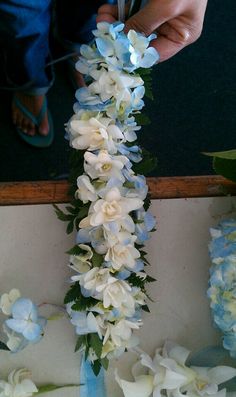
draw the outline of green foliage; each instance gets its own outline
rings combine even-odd
[[[213,167],[216,173],[234,182],[236,182],[236,149],[231,150],[219,152],[205,153],[204,154],[208,156],[213,157]]]
[[[102,264],[104,260],[103,256],[101,255],[100,255],[94,251],[93,254],[93,256],[91,260],[94,267],[100,267]]]
[[[10,351],[10,350],[5,343],[4,343],[0,341],[0,350]]]
[[[75,200],[70,204],[73,206],[67,206],[66,209],[69,212],[67,213],[63,211],[55,204],[53,204],[56,214],[59,220],[63,221],[68,222],[67,228],[66,230],[67,234],[73,233],[74,227],[77,231],[79,227],[79,222],[85,217],[87,216],[89,207],[89,204],[84,204],[79,200]]]
[[[102,365],[100,360],[95,360],[92,364],[91,362],[91,366],[95,375],[98,376],[99,373],[101,369]]]
[[[80,292],[80,296],[76,299],[74,304],[72,306],[72,310],[77,311],[85,311],[90,308],[97,304],[97,300],[91,297],[84,297]]]
[[[107,370],[109,366],[109,361],[106,357],[102,359],[101,358],[101,363],[104,369]]]
[[[154,99],[152,91],[152,72],[151,68],[140,68],[136,70],[136,73],[143,79],[145,88],[145,96],[150,99],[152,100]]]
[[[102,357],[101,356],[103,344],[103,342],[99,337],[97,333],[93,333],[89,335],[90,337],[90,345],[95,352],[98,358]]]
[[[142,149],[142,153],[143,159],[140,163],[136,163],[133,165],[133,169],[136,174],[147,175],[151,172],[155,170],[157,166],[157,158],[153,156],[150,152],[145,149]]]
[[[70,255],[74,255],[76,256],[84,253],[85,251],[78,246],[80,245],[76,245],[74,246],[66,252],[66,253]]]
[[[77,352],[82,346],[86,346],[86,339],[87,341],[86,335],[82,335],[78,337],[77,342],[75,348],[75,352]]]
[[[135,116],[135,120],[137,124],[141,126],[148,125],[151,123],[150,118],[146,115],[142,113],[137,113],[133,116]]]
[[[48,385],[43,385],[38,387],[38,392],[34,393],[34,395],[36,395],[51,392],[62,388],[73,387],[77,387],[81,385],[72,384],[60,385],[60,386],[52,384],[46,384]]]
[[[81,294],[81,290],[80,287],[79,282],[77,282],[73,285],[72,285],[70,289],[67,293],[64,299],[64,304],[67,304],[76,300],[79,295]]]

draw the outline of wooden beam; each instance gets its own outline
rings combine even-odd
[[[189,177],[158,177],[148,178],[149,189],[152,199],[190,198],[193,197],[206,197],[223,196],[229,194],[236,195],[236,184],[225,179],[219,176],[193,176]],[[49,203],[64,203],[69,201],[68,190],[68,183],[65,179],[61,181],[48,181],[26,182],[14,182],[0,183],[0,205],[42,204]]]

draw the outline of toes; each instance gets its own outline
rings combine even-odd
[[[38,129],[39,134],[43,136],[44,136],[48,135],[49,129],[48,121],[47,112],[41,123]]]

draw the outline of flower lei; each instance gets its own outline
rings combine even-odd
[[[76,90],[77,102],[74,106],[74,114],[66,125],[67,137],[74,151],[73,156],[74,165],[72,183],[76,180],[74,188],[74,199],[66,214],[56,207],[58,218],[69,222],[68,231],[72,231],[74,224],[77,230],[76,244],[70,251],[70,267],[76,273],[71,278],[72,285],[65,298],[65,303],[72,322],[79,337],[76,346],[76,350],[85,349],[85,359],[90,360],[95,374],[99,373],[101,367],[107,368],[110,358],[119,356],[127,349],[137,345],[139,339],[132,333],[142,325],[141,310],[148,310],[145,284],[154,280],[147,275],[144,268],[147,263],[146,254],[142,249],[144,243],[149,237],[149,232],[154,230],[155,220],[148,210],[150,201],[147,197],[148,188],[144,176],[136,172],[142,159],[142,151],[135,143],[137,137],[136,133],[141,127],[137,125],[136,119],[144,105],[143,98],[145,92],[144,83],[141,74],[148,76],[149,72],[141,68],[150,68],[159,59],[158,52],[148,45],[155,35],[147,37],[132,30],[126,36],[123,23],[99,23],[94,33],[95,41],[90,45],[81,45],[80,59],[76,65],[77,70],[86,75],[87,86]]]
[[[225,349],[229,350],[231,357],[236,358],[236,219],[229,219],[221,222],[217,227],[210,230],[212,238],[212,240],[209,245],[209,250],[212,261],[212,266],[210,270],[210,276],[208,294],[211,302],[210,304],[212,311],[214,323],[223,333],[223,345]]]

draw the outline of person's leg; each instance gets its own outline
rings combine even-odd
[[[11,89],[15,91],[15,95],[25,108],[35,115],[39,114],[45,95],[49,88],[52,80],[51,68],[46,68],[46,65],[49,60],[49,50],[48,39],[51,13],[50,6],[51,0],[0,0],[0,29],[1,45],[4,50],[5,68],[8,86]],[[17,101],[13,101],[12,108],[12,112],[13,122],[27,134],[34,135],[36,131],[35,127],[31,120],[22,112],[16,104]],[[48,126],[47,113],[39,126],[38,132],[45,136],[48,132]]]
[[[57,36],[66,52],[71,53],[75,52],[79,55],[80,48],[81,44],[89,43],[93,39],[92,30],[96,28],[96,17],[98,8],[110,0],[67,0],[66,2],[63,0],[56,0],[56,16]],[[70,74],[75,88],[84,85],[83,79],[80,73],[76,71],[75,64],[78,59],[78,56],[74,56],[68,63]]]

